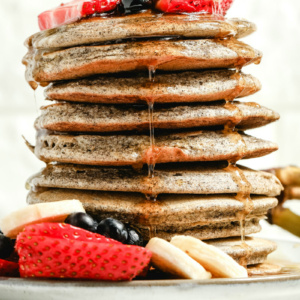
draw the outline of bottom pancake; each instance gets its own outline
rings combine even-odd
[[[251,276],[260,276],[273,275],[280,274],[281,270],[282,272],[282,267],[280,267],[280,266],[268,263],[260,263],[262,264],[251,265],[247,267],[248,275]]]

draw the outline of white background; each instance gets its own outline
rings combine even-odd
[[[227,17],[243,17],[257,23],[258,31],[244,41],[264,52],[263,62],[258,66],[249,66],[243,70],[247,73],[251,73],[259,78],[263,85],[262,91],[254,96],[250,97],[248,101],[256,101],[277,111],[281,114],[281,122],[250,132],[254,135],[277,142],[281,151],[264,158],[248,161],[247,165],[253,168],[260,169],[291,164],[300,165],[300,103],[299,99],[300,91],[300,77],[299,66],[300,45],[299,41],[300,31],[300,0],[236,0]],[[24,186],[27,178],[43,167],[43,163],[39,162],[26,147],[22,139],[22,134],[34,144],[34,134],[33,123],[38,114],[38,108],[42,100],[42,91],[34,93],[27,84],[24,78],[24,67],[20,62],[26,50],[22,43],[30,35],[38,31],[37,20],[37,15],[47,9],[60,4],[62,0],[0,0],[0,39],[1,43],[0,58],[0,217],[17,208],[25,205],[27,191]]]

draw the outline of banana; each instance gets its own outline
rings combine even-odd
[[[0,227],[4,235],[11,238],[16,238],[19,232],[23,230],[26,225],[43,222],[63,222],[69,214],[76,212],[85,212],[84,208],[79,200],[67,200],[63,201],[53,202],[37,204],[28,206],[24,208],[14,212],[0,220]]]
[[[185,279],[211,279],[211,274],[205,270],[202,266],[182,251],[168,242],[162,239],[158,238],[152,238],[147,245],[146,248],[152,252],[152,257],[151,261],[154,266],[163,271]]]
[[[199,263],[208,271],[212,273],[213,277],[224,278],[235,278],[248,277],[247,270],[236,262],[229,256],[221,250],[211,245],[206,244],[198,239],[188,236],[176,236],[171,239],[171,244],[177,247],[188,254],[192,258]]]

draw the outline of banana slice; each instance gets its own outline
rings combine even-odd
[[[69,214],[76,212],[85,212],[84,208],[79,200],[67,200],[63,201],[53,202],[37,204],[28,206],[24,208],[14,212],[4,218],[0,220],[0,227],[5,236],[12,238],[14,238],[23,230],[26,225],[43,222],[63,222]]]
[[[176,236],[171,239],[171,244],[177,247],[188,254],[192,258],[199,263],[208,271],[212,273],[213,277],[230,278],[235,278],[248,277],[247,270],[236,262],[229,256],[221,250],[211,245],[205,243],[198,239],[188,236]]]
[[[149,242],[146,247],[148,249],[152,252],[152,257],[151,261],[154,266],[163,271],[177,276],[181,278],[188,279],[211,279],[211,274],[205,270],[202,266],[182,251],[168,242],[162,239],[158,238],[152,238]]]

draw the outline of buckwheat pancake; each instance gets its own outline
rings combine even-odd
[[[211,15],[193,15],[192,17],[184,14],[174,14],[170,15],[166,14],[155,14],[150,11],[144,11],[139,13],[122,16],[112,16],[107,18],[95,17],[82,20],[73,24],[61,26],[57,28],[40,32],[32,36],[28,41],[29,45],[33,45],[37,49],[64,48],[87,44],[102,43],[112,41],[136,38],[167,37],[208,38],[222,38],[235,36],[237,38],[244,37],[252,33],[256,30],[256,25],[245,20],[233,19],[228,20],[215,17]]]
[[[171,226],[188,227],[193,227],[197,225],[207,225],[213,223],[235,221],[239,221],[240,215],[245,209],[245,205],[241,202],[237,200],[231,195],[182,195],[170,194],[159,195],[155,202],[147,201],[144,195],[137,193],[106,192],[68,189],[44,188],[35,192],[31,190],[27,199],[28,204],[32,204],[59,201],[67,199],[77,199],[81,201],[87,212],[98,220],[110,217],[138,226],[154,226],[158,229],[166,229]],[[276,206],[278,202],[276,198],[257,196],[252,196],[253,206],[246,219],[256,218],[260,218],[268,212],[268,210]]]
[[[118,166],[131,165],[139,165],[151,162],[155,163],[205,161],[238,160],[242,158],[251,158],[263,156],[278,149],[277,144],[256,138],[245,134],[236,132],[212,131],[202,130],[204,131],[174,133],[170,134],[155,135],[155,146],[150,146],[150,139],[148,135],[83,135],[54,134],[42,131],[38,132],[34,152],[39,159],[46,162],[59,162],[92,165]]]
[[[58,103],[41,108],[41,116],[38,117],[35,123],[36,130],[44,129],[59,132],[102,132],[125,131],[135,130],[140,131],[149,129],[149,112],[147,106],[137,105],[133,106],[115,105],[87,104],[71,103]],[[222,102],[206,104],[156,106],[153,113],[153,120],[152,124],[153,128],[174,129],[213,126],[223,126],[230,123],[237,124],[236,128],[240,130],[245,130],[260,127],[266,125],[279,119],[279,115],[270,109],[261,106],[255,103],[247,103],[233,102],[232,104]]]
[[[155,232],[151,233],[148,227],[146,228],[138,227],[138,228],[146,241],[152,237],[152,234],[156,237],[164,239],[170,241],[174,236],[179,235],[185,235],[194,237],[203,240],[220,238],[235,237],[240,237],[241,233],[240,220],[235,222],[226,222],[214,223],[206,225],[201,226],[201,225],[193,227],[185,228],[180,227],[176,226],[172,227],[167,230],[163,228],[161,230],[156,228]],[[244,226],[245,234],[247,235],[257,233],[262,229],[259,223],[260,219],[253,218],[245,221]]]
[[[203,239],[208,239],[232,236],[240,236],[240,215],[244,209],[244,205],[232,196],[219,196],[167,195],[161,195],[156,203],[147,201],[143,195],[131,193],[115,193],[60,189],[46,189],[39,192],[31,192],[28,196],[27,200],[29,204],[50,202],[69,197],[79,199],[83,204],[87,212],[97,219],[101,220],[108,217],[112,217],[127,223],[132,224],[140,230],[145,240],[149,240],[149,227],[153,228],[157,236],[163,237],[169,240],[173,236],[177,234],[191,232],[188,234]],[[245,227],[247,234],[258,232],[260,228],[258,223],[268,209],[274,207],[277,203],[276,199],[263,197],[253,197],[253,210],[246,218]]]
[[[251,63],[259,63],[262,56],[261,52],[233,38],[228,40],[213,40],[209,39],[195,40],[176,40],[132,42],[117,44],[94,46],[84,46],[68,48],[61,50],[53,51],[49,51],[29,49],[28,54],[24,57],[23,62],[26,66],[26,80],[35,88],[37,82],[45,85],[52,81],[75,79],[98,74],[115,73],[126,71],[146,70],[153,69],[169,71],[226,68],[240,68]]]
[[[245,237],[246,247],[240,239],[235,238],[231,238],[208,241],[205,241],[208,243],[219,248],[232,257],[239,263],[242,265],[246,258],[247,265],[253,265],[258,264],[263,262],[267,259],[267,255],[273,252],[277,249],[276,243],[268,240],[257,238]],[[259,266],[255,266],[258,270]],[[276,270],[279,271],[277,266]],[[274,271],[274,265],[273,268]]]
[[[251,276],[258,276],[275,275],[280,273],[282,269],[283,268],[278,265],[277,265],[269,263],[265,262],[267,263],[254,264],[247,267],[248,275]],[[267,258],[266,256],[264,260],[261,261],[265,261]]]
[[[110,76],[100,76],[73,81],[55,83],[49,86],[45,91],[45,96],[50,100],[59,100],[80,102],[117,104],[118,103],[143,103],[151,101],[157,103],[192,102],[203,102],[227,99],[233,100],[236,97],[244,97],[255,93],[260,90],[261,86],[260,82],[253,76],[242,73],[237,74],[235,70],[210,70],[208,71],[189,72],[166,74],[156,74],[154,82],[150,83],[148,74],[126,74]]]
[[[244,176],[244,181],[248,181],[251,186],[249,192],[253,195],[264,195],[272,197],[279,195],[282,190],[282,186],[277,177],[269,173],[260,171],[256,171],[240,166],[234,169],[226,168],[227,164],[221,163],[198,164],[195,163],[191,164],[157,165],[155,169],[155,174],[154,178],[149,178],[147,168],[141,169],[134,169],[130,167],[117,168],[97,167],[79,165],[63,164],[50,164],[39,173],[35,175],[28,180],[27,186],[33,188],[44,187],[89,190],[106,191],[133,192],[157,195],[166,193],[167,194],[231,194],[241,192],[242,188],[240,182]]]

